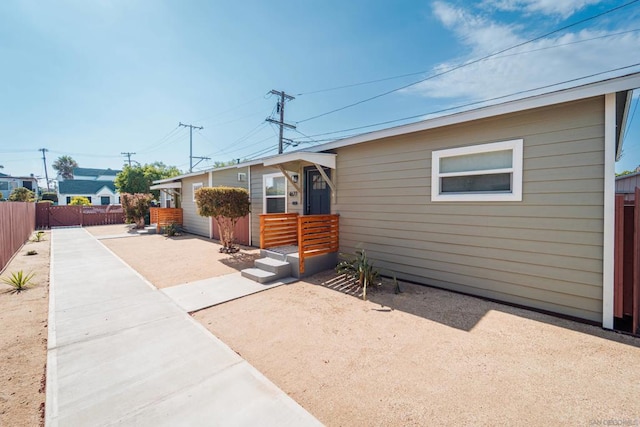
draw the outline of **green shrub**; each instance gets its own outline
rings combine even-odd
[[[138,193],[131,194],[129,193],[121,193],[121,203],[123,207],[127,224],[128,223],[135,223],[137,229],[145,228],[145,217],[148,213],[153,196],[152,194]]]
[[[223,247],[220,252],[232,253],[237,252],[238,248],[234,246],[234,229],[236,224],[239,219],[247,215],[250,211],[250,205],[249,194],[247,190],[243,188],[225,187],[203,187],[195,191],[195,197],[199,215],[207,217],[213,217],[217,223],[220,233],[220,240]]]
[[[23,291],[33,283],[31,281],[34,276],[36,274],[32,272],[25,275],[21,269],[20,271],[12,273],[10,277],[6,277],[2,278],[2,282],[7,284],[13,287],[12,293],[19,293]]]
[[[16,187],[11,193],[9,197],[9,201],[31,202],[35,201],[35,193],[32,191],[24,187]]]
[[[43,192],[41,196],[41,201],[50,201],[54,203],[57,203],[58,201],[58,196],[56,192]]]
[[[379,273],[377,269],[374,268],[373,263],[368,258],[364,249],[356,251],[355,255],[347,254],[341,254],[341,258],[346,258],[338,264],[336,268],[336,273],[344,274],[353,279],[357,282],[359,286],[363,288],[363,299],[366,300],[367,287],[377,281],[379,277]]]
[[[89,206],[92,204],[91,203],[87,197],[81,196],[74,196],[71,200],[69,204],[69,205],[74,206]]]

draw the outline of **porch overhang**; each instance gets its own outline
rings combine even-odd
[[[308,166],[315,166],[324,179],[332,190],[332,197],[335,202],[336,192],[336,187],[323,168],[336,169],[336,154],[330,153],[298,152],[292,153],[284,154],[263,160],[263,165],[267,167],[275,167],[279,169],[294,188],[300,193],[302,193],[301,189],[297,181],[290,176],[286,171],[296,171],[301,172],[303,167]]]
[[[158,190],[181,189],[183,183],[179,182],[169,182],[171,183],[166,183],[158,184],[150,186],[151,191],[152,190]]]

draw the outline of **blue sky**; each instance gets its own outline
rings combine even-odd
[[[308,120],[313,117],[415,82],[627,3],[623,1],[574,0],[390,1],[371,0],[283,1],[219,1],[101,0],[0,1],[0,116],[0,172],[12,174],[45,176],[39,148],[47,148],[49,176],[55,175],[50,165],[59,155],[71,155],[82,167],[121,168],[125,159],[120,152],[136,152],[132,159],[141,163],[160,161],[189,170],[189,130],[177,126],[181,122],[205,127],[194,132],[193,155],[212,157],[194,168],[206,168],[213,162],[275,154],[278,130],[263,120],[273,113],[276,99],[266,94],[272,89],[283,90],[297,98],[286,105],[286,121],[297,125],[297,131],[288,131],[286,137],[300,141],[302,147],[357,132],[335,132],[377,123],[409,117],[427,117],[437,111],[640,63],[640,2],[485,60],[344,110]],[[640,111],[632,119],[618,171],[640,165]],[[637,66],[591,78],[599,79],[640,70]]]

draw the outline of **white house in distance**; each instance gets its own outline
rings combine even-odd
[[[73,197],[80,196],[88,198],[92,205],[107,205],[120,203],[120,198],[114,183],[116,175],[122,171],[119,170],[88,168],[74,168],[73,173],[73,179],[68,179],[58,178],[58,205],[66,205],[70,203]]]
[[[15,188],[23,187],[35,192],[37,196],[38,192],[38,180],[32,174],[29,176],[12,176],[4,173],[0,173],[0,198],[7,199],[11,193]]]

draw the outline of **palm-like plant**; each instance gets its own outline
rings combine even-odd
[[[21,270],[20,271],[12,273],[10,277],[6,277],[2,278],[2,282],[7,284],[13,287],[12,293],[19,293],[25,290],[30,284],[35,274],[33,272],[26,274]]]
[[[364,249],[356,251],[355,255],[340,255],[347,258],[339,263],[336,268],[336,272],[347,275],[355,280],[363,290],[363,300],[366,300],[367,287],[378,280],[379,276],[378,270],[374,268],[373,263],[368,258]]]
[[[65,155],[55,160],[52,166],[64,179],[73,179],[73,169],[79,166],[77,163],[71,156]]]

